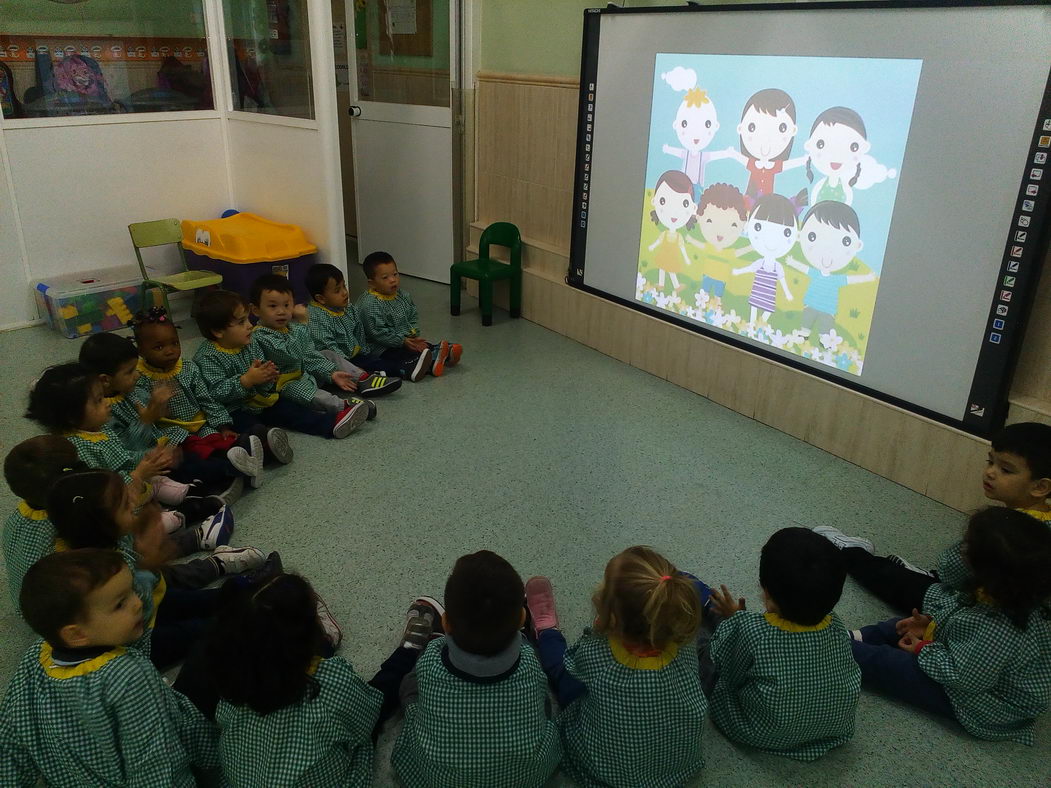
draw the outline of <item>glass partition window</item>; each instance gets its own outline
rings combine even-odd
[[[223,0],[225,26],[231,77],[232,105],[234,110],[307,119],[314,119],[307,5],[307,0]]]
[[[1,0],[0,7],[0,103],[4,118],[41,117],[213,109],[202,0],[92,0],[81,4],[38,0]]]
[[[360,100],[367,101],[443,107],[450,107],[450,73],[449,0],[355,0],[355,45]]]

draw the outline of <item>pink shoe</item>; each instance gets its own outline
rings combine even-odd
[[[189,490],[191,485],[178,482],[165,476],[156,476],[150,480],[154,490],[155,499],[162,505],[171,506],[180,504],[185,498]]]
[[[334,650],[338,650],[343,637],[342,631],[336,620],[332,615],[323,599],[315,593],[318,618],[322,626],[324,632],[325,638]]]
[[[171,534],[181,529],[185,526],[185,518],[181,513],[169,510],[161,511],[161,521],[166,534]]]
[[[555,604],[552,585],[548,577],[536,576],[529,579],[525,585],[526,605],[531,616],[534,635],[538,638],[541,630],[557,628],[559,624]]]

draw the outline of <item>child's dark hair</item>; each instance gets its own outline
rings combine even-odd
[[[857,112],[849,108],[839,106],[827,109],[816,118],[812,126],[810,134],[812,136],[820,124],[831,126],[836,125],[844,125],[856,131],[863,139],[867,139],[866,128],[862,119]],[[857,183],[861,170],[860,161],[856,166],[855,172],[849,180],[848,184],[851,188]],[[813,176],[811,160],[808,156],[806,163],[806,175],[809,182],[813,182]]]
[[[245,302],[240,294],[226,290],[219,289],[206,292],[201,296],[197,304],[195,319],[199,330],[204,340],[215,340],[215,332],[223,330],[230,326],[234,320],[234,316],[238,307],[246,308]]]
[[[826,200],[817,203],[808,210],[800,224],[801,226],[812,217],[818,221],[838,229],[847,229],[854,232],[854,234],[860,237],[860,224],[857,214],[852,207],[837,201]]]
[[[374,251],[366,256],[362,263],[364,273],[367,279],[372,279],[378,266],[382,264],[393,263],[397,263],[392,255],[385,251]]]
[[[114,517],[124,495],[129,494],[120,473],[104,470],[90,470],[64,475],[55,481],[47,496],[47,511],[58,536],[67,543],[70,548],[113,548],[124,534]]]
[[[66,626],[83,619],[86,596],[107,582],[127,565],[119,552],[103,549],[80,549],[49,554],[38,561],[28,570],[23,580],[19,602],[23,617],[32,629],[54,647],[66,646],[59,633]]]
[[[330,264],[323,263],[319,263],[311,266],[307,271],[305,275],[305,283],[309,294],[311,298],[316,298],[316,296],[323,293],[330,280],[335,280],[338,284],[344,282],[344,275],[338,268]]]
[[[138,360],[138,351],[133,341],[129,338],[110,333],[92,334],[82,345],[78,356],[79,362],[97,374],[113,375],[117,373],[121,366],[130,362]]]
[[[677,194],[686,195],[692,202],[693,196],[693,183],[685,173],[676,170],[674,171],[667,171],[660,176],[654,188],[654,195],[661,185],[666,185]],[[691,215],[688,221],[683,227],[688,230],[697,224],[696,209],[695,215]],[[660,224],[656,210],[651,210],[650,219],[656,224]]]
[[[298,575],[281,573],[244,588],[228,582],[221,591],[224,600],[205,648],[213,682],[222,698],[236,706],[246,705],[261,716],[306,699],[314,699],[319,691],[318,682],[308,671],[323,647],[324,633],[317,615],[317,598],[308,581]]]
[[[682,645],[693,640],[701,622],[700,598],[690,578],[679,573],[673,564],[649,546],[636,546],[626,549],[609,561],[605,570],[603,581],[592,597],[596,613],[594,632],[654,648],[663,648],[673,643]]]
[[[997,507],[991,507],[979,511],[970,518],[964,540],[964,557],[973,572],[971,592],[978,597],[981,590],[1018,628],[1025,629],[1033,610],[1040,610],[1048,618],[1051,599],[1051,531],[1046,524],[1019,510]]]
[[[98,374],[79,362],[70,362],[47,368],[30,391],[29,402],[25,417],[37,422],[50,432],[61,433],[79,429],[90,397],[101,385]]]
[[[1051,478],[1051,425],[1034,422],[1024,422],[1006,426],[994,435],[991,440],[992,450],[999,452],[1008,452],[1022,457],[1028,466],[1033,479]]]
[[[250,303],[258,307],[261,302],[262,296],[265,291],[271,291],[283,294],[288,294],[294,298],[294,291],[291,283],[287,277],[279,274],[264,274],[256,279],[253,283],[250,292]]]
[[[792,527],[782,529],[774,533],[762,548],[759,574],[760,584],[777,606],[782,617],[794,623],[806,626],[818,625],[833,609],[840,598],[846,577],[846,567],[840,550],[827,539],[807,528]]]
[[[524,585],[516,570],[502,557],[487,549],[458,558],[445,586],[444,597],[447,618],[450,623],[450,636],[460,648],[472,654],[490,656],[505,650],[516,636],[522,624]]]
[[[747,210],[744,197],[736,187],[723,183],[716,183],[705,189],[700,198],[696,213],[700,216],[709,205],[721,210],[734,210],[743,222],[747,217]]]
[[[127,324],[132,330],[137,343],[140,341],[142,330],[145,326],[151,326],[156,325],[169,327],[173,330],[178,330],[167,311],[164,307],[151,307],[153,308],[136,313]]]
[[[777,112],[783,110],[794,124],[796,120],[796,108],[793,100],[785,91],[775,88],[768,88],[757,92],[747,102],[742,112],[742,121],[750,108],[767,115],[776,116]],[[777,156],[770,157],[775,161],[788,159],[794,142],[794,136]],[[739,139],[741,153],[751,158],[756,158],[746,147],[743,137]]]
[[[768,221],[788,227],[798,228],[795,208],[789,199],[781,195],[771,193],[757,199],[752,211],[751,219],[761,221]]]
[[[46,509],[48,492],[54,482],[63,475],[88,469],[87,465],[79,460],[74,445],[64,437],[55,435],[44,435],[25,440],[13,447],[4,460],[4,475],[8,485],[15,495],[25,500],[32,508],[40,510]]]

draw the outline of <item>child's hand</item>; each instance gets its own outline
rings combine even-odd
[[[421,353],[429,347],[427,342],[421,338],[417,337],[406,337],[403,341],[403,345],[412,352]]]
[[[231,438],[236,439],[240,435],[229,426],[221,426],[218,430],[221,435],[226,438]]]
[[[153,424],[168,414],[168,404],[178,391],[177,386],[173,380],[164,380],[156,383],[153,387],[148,401],[145,407],[136,406],[139,411],[140,421],[146,424]]]
[[[306,305],[302,304],[296,304],[293,308],[292,316],[294,321],[305,324],[309,322],[309,313]]]
[[[277,378],[278,374],[276,365],[269,361],[265,362],[257,359],[252,361],[250,367],[240,378],[240,382],[243,387],[248,389],[271,382]]]
[[[143,569],[155,569],[176,558],[174,546],[166,534],[160,516],[161,510],[154,502],[146,505],[140,513],[134,528],[134,548],[140,557],[139,564]]]
[[[711,592],[712,607],[716,613],[724,618],[728,618],[737,612],[746,608],[746,602],[744,598],[735,598],[726,585],[721,585],[719,590],[713,588]]]
[[[904,635],[899,639],[898,646],[901,650],[905,651],[910,654],[915,654],[915,648],[922,640],[922,635],[918,636],[909,633]]]
[[[337,371],[332,374],[332,380],[337,386],[343,390],[353,392],[357,391],[357,384],[349,373]]]
[[[922,638],[932,620],[930,616],[922,614],[914,607],[911,617],[900,619],[896,624],[896,630],[899,635],[910,635],[916,638]]]
[[[147,481],[155,476],[163,475],[174,466],[174,459],[172,449],[167,446],[158,446],[146,452],[132,474],[142,481]]]

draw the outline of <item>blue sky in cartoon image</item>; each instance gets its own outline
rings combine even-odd
[[[859,214],[863,228],[865,265],[880,273],[882,269],[898,182],[902,176],[904,155],[922,62],[917,60],[890,59],[678,54],[659,53],[655,58],[645,188],[651,188],[666,170],[685,169],[692,180],[701,173],[703,187],[722,181],[744,191],[750,175],[741,162],[738,128],[746,103],[756,92],[774,87],[787,92],[795,104],[797,129],[788,154],[790,160],[810,156],[812,180],[807,178],[807,167],[801,164],[774,176],[774,191],[789,198],[806,189],[812,202],[837,194]],[[849,110],[824,116],[834,122],[820,124],[811,137],[814,121],[834,107]],[[697,152],[690,161],[683,153],[691,147]],[[850,187],[851,171],[858,179]]]

